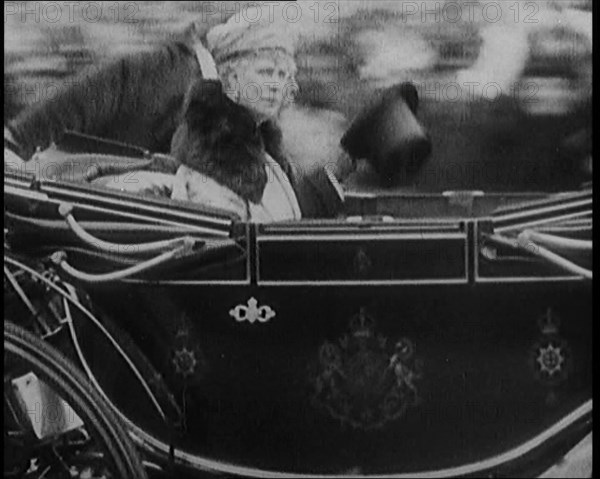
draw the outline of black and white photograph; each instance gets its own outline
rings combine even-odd
[[[452,478],[456,477],[591,478],[593,394],[592,0],[424,0],[134,1],[4,1],[4,479],[31,479],[378,478]]]

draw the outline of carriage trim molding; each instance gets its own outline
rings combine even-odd
[[[508,466],[514,461],[521,460],[561,435],[574,434],[572,429],[576,429],[581,437],[591,434],[591,421],[593,410],[593,400],[589,399],[577,408],[531,439],[520,445],[501,454],[479,461],[455,467],[432,471],[422,471],[399,474],[369,475],[358,475],[354,477],[366,477],[374,479],[393,477],[397,479],[412,478],[422,479],[452,477],[471,475],[492,474],[493,469]],[[247,477],[285,478],[291,476],[308,479],[330,477],[353,477],[347,473],[333,474],[301,474],[279,471],[272,471],[230,464],[189,453],[177,448],[174,452],[176,460],[194,469]],[[151,449],[154,453],[168,458],[169,446],[153,437],[127,420],[132,429],[132,437],[136,443]],[[584,433],[580,433],[583,427]]]

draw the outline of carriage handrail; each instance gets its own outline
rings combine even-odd
[[[121,280],[148,271],[173,260],[191,253],[196,243],[192,238],[185,238],[182,245],[169,251],[163,253],[155,257],[126,268],[108,273],[96,274],[83,272],[75,268],[68,263],[66,252],[62,251],[58,251],[51,256],[51,261],[62,269],[66,273],[79,281],[93,283],[101,283]]]
[[[588,252],[593,250],[593,242],[590,240],[586,240],[567,238],[560,236],[538,232],[530,229],[525,229],[519,236],[524,242],[533,242],[544,245],[549,248],[556,248],[566,250]]]
[[[91,182],[100,177],[112,175],[119,175],[135,171],[155,171],[174,175],[177,170],[178,164],[174,157],[165,154],[155,153],[151,155],[147,155],[149,159],[139,160],[139,163],[125,163],[117,161],[113,163],[103,164],[95,164],[84,174],[84,181]]]
[[[164,252],[183,245],[187,241],[192,240],[197,243],[203,241],[198,239],[193,239],[189,236],[185,236],[172,239],[151,242],[126,244],[116,243],[105,241],[89,233],[77,222],[72,213],[73,205],[65,203],[59,204],[59,213],[66,221],[70,228],[77,237],[89,246],[93,247],[102,251],[111,253],[118,252],[124,254],[143,254]]]
[[[88,182],[91,182],[96,179],[104,176],[113,175],[119,175],[135,171],[147,169],[153,162],[153,160],[140,160],[139,164],[132,163],[112,164],[105,165],[97,164],[92,165],[85,173],[83,179]]]
[[[573,193],[557,194],[543,200],[533,201],[511,206],[497,210],[492,215],[494,230],[498,233],[520,232],[524,229],[578,218],[586,218],[592,214],[593,200],[593,194],[591,189]]]
[[[542,258],[548,262],[574,274],[581,276],[586,279],[593,280],[593,275],[592,271],[582,267],[551,251],[541,246],[530,240],[526,240],[526,236],[519,235],[517,238],[511,238],[496,234],[486,235],[486,238],[494,243],[504,246],[508,246],[516,249],[520,249]]]
[[[221,240],[209,242],[198,241],[193,238],[185,237],[182,245],[169,251],[163,253],[153,258],[141,262],[126,268],[108,273],[98,273],[100,274],[82,272],[70,265],[67,261],[67,255],[65,251],[57,251],[49,258],[52,262],[73,278],[83,282],[96,283],[101,283],[126,279],[130,277],[150,270],[167,263],[185,256],[194,255],[194,263],[196,264],[200,258],[210,258],[216,253],[225,251],[234,247],[240,251],[245,253],[244,249],[233,240]],[[197,249],[199,243],[202,249]]]

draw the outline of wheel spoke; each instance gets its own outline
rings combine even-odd
[[[5,415],[5,460],[4,477],[22,477],[28,479],[82,478],[96,479],[103,478],[144,479],[146,475],[141,462],[125,430],[106,402],[92,387],[78,369],[48,343],[5,320],[5,369],[4,379]],[[51,415],[50,406],[56,406],[59,415]],[[75,416],[75,422],[68,416],[72,412]],[[9,429],[7,418],[12,424]]]

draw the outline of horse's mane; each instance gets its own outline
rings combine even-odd
[[[176,127],[184,96],[191,81],[202,76],[192,48],[186,43],[178,41],[162,45],[152,51],[133,54],[98,66],[89,67],[73,78],[62,81],[58,86],[58,95],[27,107],[8,123],[8,127],[20,145],[22,158],[29,159],[37,147],[46,148],[52,141],[58,141],[65,130],[72,130],[136,145],[152,151],[168,152],[170,141]]]

